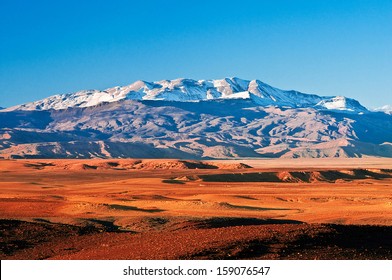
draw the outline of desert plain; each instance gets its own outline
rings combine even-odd
[[[331,159],[250,159],[202,161],[167,159],[0,159],[0,259],[392,259],[392,159],[378,158]]]

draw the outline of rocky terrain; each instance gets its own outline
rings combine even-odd
[[[342,97],[323,97],[305,94],[294,91],[282,91],[257,81],[245,81],[234,77],[233,79],[209,81],[178,80],[153,83],[137,82],[127,87],[118,87],[102,91],[84,91],[73,94],[55,96],[39,101],[9,108],[0,111],[0,156],[4,158],[176,158],[193,159],[254,158],[341,157],[364,157],[369,156],[392,157],[392,115],[382,112],[370,112],[357,101]]]
[[[176,228],[168,227],[164,230],[144,233],[127,232],[116,228],[88,226],[75,226],[49,223],[42,221],[28,222],[13,220],[0,220],[0,231],[3,235],[3,240],[0,244],[0,258],[5,259],[160,259],[181,259],[185,260],[206,259],[243,259],[330,260],[343,259],[374,260],[378,259],[387,260],[392,258],[392,243],[390,239],[392,228],[383,226],[365,226],[318,224],[305,224],[294,221],[265,220],[233,218],[217,218],[196,221],[192,220],[179,222]]]

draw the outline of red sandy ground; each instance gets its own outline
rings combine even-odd
[[[310,160],[252,160],[208,162],[203,163],[171,160],[0,160],[0,253],[1,259],[251,259],[392,259],[392,170],[392,159]]]

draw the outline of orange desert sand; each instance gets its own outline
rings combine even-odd
[[[1,259],[392,259],[392,159],[372,158],[357,159],[252,159],[202,161],[161,159],[157,160],[116,159],[64,160],[58,159],[0,160],[0,233]]]

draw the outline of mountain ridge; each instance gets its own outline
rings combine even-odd
[[[137,81],[129,85],[120,87],[118,86],[101,91],[97,90],[84,90],[73,93],[55,95],[37,101],[11,107],[2,111],[29,110],[53,110],[66,109],[72,107],[88,107],[108,102],[115,102],[126,99],[137,100],[160,100],[186,102],[194,102],[206,100],[227,99],[250,99],[258,105],[297,108],[313,107],[330,110],[342,110],[354,112],[365,112],[368,110],[357,101],[343,96],[320,96],[313,94],[308,94],[293,90],[282,90],[271,86],[258,80],[244,80],[236,77],[213,80],[196,80],[183,78],[172,80],[164,80],[155,82]]]
[[[226,99],[222,100],[195,102],[151,101],[126,100],[89,107],[47,111],[17,111],[0,113],[0,156],[7,158],[171,158],[198,159],[217,159],[245,157],[249,158],[304,157],[350,157],[381,156],[392,157],[392,116],[378,113],[354,114],[338,111],[319,111],[314,108],[283,108],[256,106],[249,100],[238,100]]]
[[[373,110],[373,111],[378,112],[382,112],[388,114],[390,114],[391,116],[392,112],[392,105],[385,105],[383,106],[382,106]]]
[[[256,158],[347,157],[392,157],[392,115],[367,110],[358,101],[340,96],[324,97],[304,94],[296,91],[283,91],[269,86],[259,81],[249,81],[233,79],[201,81],[181,79],[156,83],[136,82],[125,89],[120,87],[112,88],[104,93],[112,97],[109,101],[100,95],[101,91],[83,91],[75,94],[59,95],[53,99],[46,99],[46,103],[30,103],[21,107],[15,106],[0,111],[0,157],[5,158],[164,158],[197,159]],[[139,89],[139,97],[135,99],[136,90]],[[185,94],[188,99],[177,99]],[[66,105],[74,106],[61,108]]]

